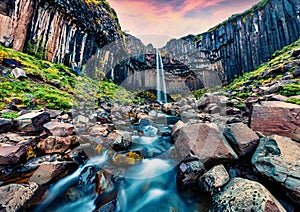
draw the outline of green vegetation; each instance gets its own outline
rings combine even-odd
[[[14,119],[19,117],[19,114],[16,112],[9,112],[7,113],[2,113],[1,116],[3,118],[10,119]]]
[[[300,99],[295,98],[291,98],[286,101],[286,102],[295,104],[300,105]]]
[[[282,78],[286,72],[293,72],[298,64],[297,60],[293,59],[291,55],[294,50],[300,48],[300,39],[290,45],[285,47],[281,50],[277,50],[272,56],[270,61],[259,66],[252,72],[245,73],[241,76],[237,77],[230,83],[226,86],[212,89],[201,89],[194,92],[192,95],[198,99],[205,93],[208,92],[222,91],[231,89],[230,90],[237,93],[233,96],[245,99],[251,95],[252,89],[240,89],[246,86],[253,88],[256,84],[260,86],[265,86],[266,84],[274,82]],[[277,92],[277,93],[288,97],[296,95],[300,95],[300,79],[297,78],[295,83],[290,84],[286,85],[281,85]],[[276,70],[276,73],[272,73],[272,70]],[[291,101],[300,102],[295,100],[288,100]]]
[[[100,81],[94,80],[84,75],[80,76],[77,76],[71,72],[70,68],[60,64],[55,64],[11,49],[0,46],[0,59],[3,54],[0,66],[4,58],[14,59],[20,63],[28,78],[20,80],[13,77],[9,68],[6,74],[0,74],[0,110],[4,109],[12,105],[16,106],[18,108],[38,109],[43,107],[51,109],[62,109],[66,110],[85,101],[92,101],[96,103],[98,98],[105,96],[113,102],[118,101],[123,104],[132,103],[135,95],[109,81]]]
[[[300,83],[296,84],[291,84],[284,86],[282,86],[279,92],[279,94],[289,97],[291,96],[300,95]]]

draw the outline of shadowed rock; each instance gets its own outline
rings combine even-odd
[[[267,137],[261,139],[256,151],[252,158],[252,163],[259,172],[273,182],[274,181],[278,182],[286,188],[291,199],[299,203],[300,201],[300,144],[288,138],[275,135]]]
[[[223,191],[213,196],[213,203],[209,211],[252,211],[275,212],[282,212],[286,211],[282,206],[268,190],[264,186],[259,183],[252,181],[240,178],[233,178],[225,187]]]
[[[259,138],[256,133],[252,130],[246,125],[242,123],[235,123],[237,124],[232,124],[225,128],[224,133],[225,137],[226,137],[231,145],[234,149],[239,155],[239,156],[243,156],[250,152],[257,146]]]

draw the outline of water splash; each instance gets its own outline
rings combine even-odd
[[[166,89],[165,78],[163,66],[162,58],[159,50],[157,48],[156,55],[156,60],[157,78],[157,101],[161,103],[167,103],[167,96]]]

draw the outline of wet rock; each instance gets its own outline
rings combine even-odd
[[[24,210],[29,203],[33,200],[38,192],[39,188],[39,186],[35,183],[29,183],[27,184],[11,184],[3,186],[0,187],[0,210],[3,211],[11,212],[20,211]]]
[[[107,136],[109,132],[109,127],[106,125],[96,125],[92,127],[90,133],[93,136]]]
[[[227,171],[223,165],[222,164],[217,166],[216,166],[211,169],[203,175],[201,177],[199,180],[199,184],[202,189],[206,192],[213,192],[220,191],[222,187],[226,185],[230,179],[229,175]]]
[[[90,166],[86,166],[81,172],[78,178],[78,184],[81,185],[89,185],[94,183],[96,175],[95,166],[91,165]]]
[[[132,139],[132,135],[129,132],[125,131],[116,130],[114,131],[113,131],[108,135],[107,140],[110,146],[114,149],[118,151],[120,150],[124,150],[128,148],[131,144]]]
[[[43,140],[38,143],[37,147],[39,151],[40,152],[45,154],[60,153],[60,154],[65,152],[68,148],[69,149],[72,144],[76,144],[77,142],[76,136],[61,137],[53,136],[49,136],[49,137]]]
[[[212,104],[208,104],[204,109],[203,112],[211,114],[220,113],[222,111],[221,107],[220,107],[215,103],[210,103]]]
[[[227,126],[224,130],[224,134],[228,141],[234,149],[238,154],[239,156],[243,156],[247,154],[256,148],[257,144],[258,144],[259,138],[256,133],[252,130],[246,125],[242,123],[237,123],[235,124],[231,124]]]
[[[0,165],[7,165],[16,164],[21,162],[25,159],[28,147],[27,147],[23,145],[14,145],[16,146],[8,145],[1,145],[0,148]]]
[[[174,140],[176,140],[176,138],[177,138],[180,131],[179,132],[180,128],[181,128],[186,124],[184,123],[180,120],[177,122],[176,123],[172,128],[172,132],[171,135]]]
[[[46,112],[32,112],[23,115],[15,119],[16,123],[16,128],[21,131],[24,132],[38,132],[43,130],[43,124],[44,124],[50,121],[50,114]]]
[[[281,212],[286,211],[282,206],[268,190],[262,185],[256,182],[240,178],[234,178],[224,187],[223,191],[213,196],[213,202],[210,211],[250,211]]]
[[[275,134],[289,137],[298,141],[300,141],[300,121],[299,117],[300,111],[300,106],[298,105],[283,102],[273,101],[268,101],[264,102],[261,102],[261,104],[254,104],[250,119],[250,128],[255,131],[258,131],[266,135],[270,135]]]
[[[71,159],[76,162],[80,164],[83,164],[85,160],[89,157],[96,155],[96,151],[95,148],[93,148],[91,144],[87,143],[85,144],[80,144],[80,146],[75,147],[70,153],[69,155],[70,159]]]
[[[56,121],[51,121],[53,122],[49,122],[45,124],[44,123],[44,127],[48,133],[49,134],[53,136],[65,137],[68,136],[75,134],[74,127],[72,124],[64,123]]]
[[[26,172],[34,170],[38,168],[42,163],[47,162],[52,162],[60,160],[62,160],[62,157],[59,155],[56,154],[52,155],[46,155],[35,158],[32,159],[25,163],[22,167],[20,171],[21,172]]]
[[[26,72],[22,69],[20,68],[14,68],[11,73],[16,79],[27,78]]]
[[[232,118],[228,118],[226,122],[226,124],[228,124],[239,123],[243,121],[239,118],[235,117],[230,117]]]
[[[208,164],[217,162],[234,160],[238,158],[238,157],[226,140],[223,134],[223,130],[217,125],[212,123],[204,123],[202,124],[188,125],[181,128],[178,136],[175,142],[173,150],[174,156],[177,160],[181,161],[188,156],[192,154],[200,158],[201,161]]]
[[[0,118],[0,133],[5,133],[11,130],[13,123],[11,119],[8,119]]]
[[[101,195],[112,190],[113,189],[112,176],[110,173],[104,170],[101,170],[96,173],[96,178],[95,183],[96,181],[95,192],[99,195]]]
[[[218,105],[226,105],[227,100],[228,102],[228,97],[221,95],[217,95],[209,93],[205,93],[199,100],[196,104],[199,109],[203,109],[209,105],[210,104],[214,103]]]
[[[192,161],[182,162],[179,166],[176,178],[177,186],[180,189],[182,189],[195,186],[197,185],[197,181],[200,175],[205,171],[205,167],[203,163],[198,160],[196,160]]]
[[[45,162],[39,166],[39,167],[34,173],[31,177],[29,181],[37,183],[39,185],[47,185],[56,181],[62,178],[68,174],[73,172],[77,167],[77,164],[73,162],[61,162],[55,161],[57,162]]]
[[[274,135],[266,137],[260,139],[260,142],[252,158],[252,163],[259,172],[264,176],[271,180],[279,183],[285,187],[288,191],[288,193],[292,200],[299,203],[300,201],[300,144],[296,142],[291,140],[290,138]]]
[[[47,110],[47,111],[49,114],[51,119],[54,119],[61,116],[63,113],[63,111],[61,110]]]
[[[107,203],[106,203],[100,207],[100,208],[95,211],[97,212],[112,212],[116,211],[117,207],[116,206],[116,200],[113,200],[111,201]]]
[[[8,132],[10,133],[5,133],[0,135],[0,143],[11,144],[11,145],[20,144],[29,144],[38,140],[39,138],[39,136],[21,136],[15,133],[12,133]]]

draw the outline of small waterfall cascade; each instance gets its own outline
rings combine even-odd
[[[157,83],[156,81],[157,87],[157,101],[161,103],[167,103],[167,97],[166,88],[165,77],[164,72],[162,59],[160,51],[157,48],[156,55],[156,60],[157,78]]]

